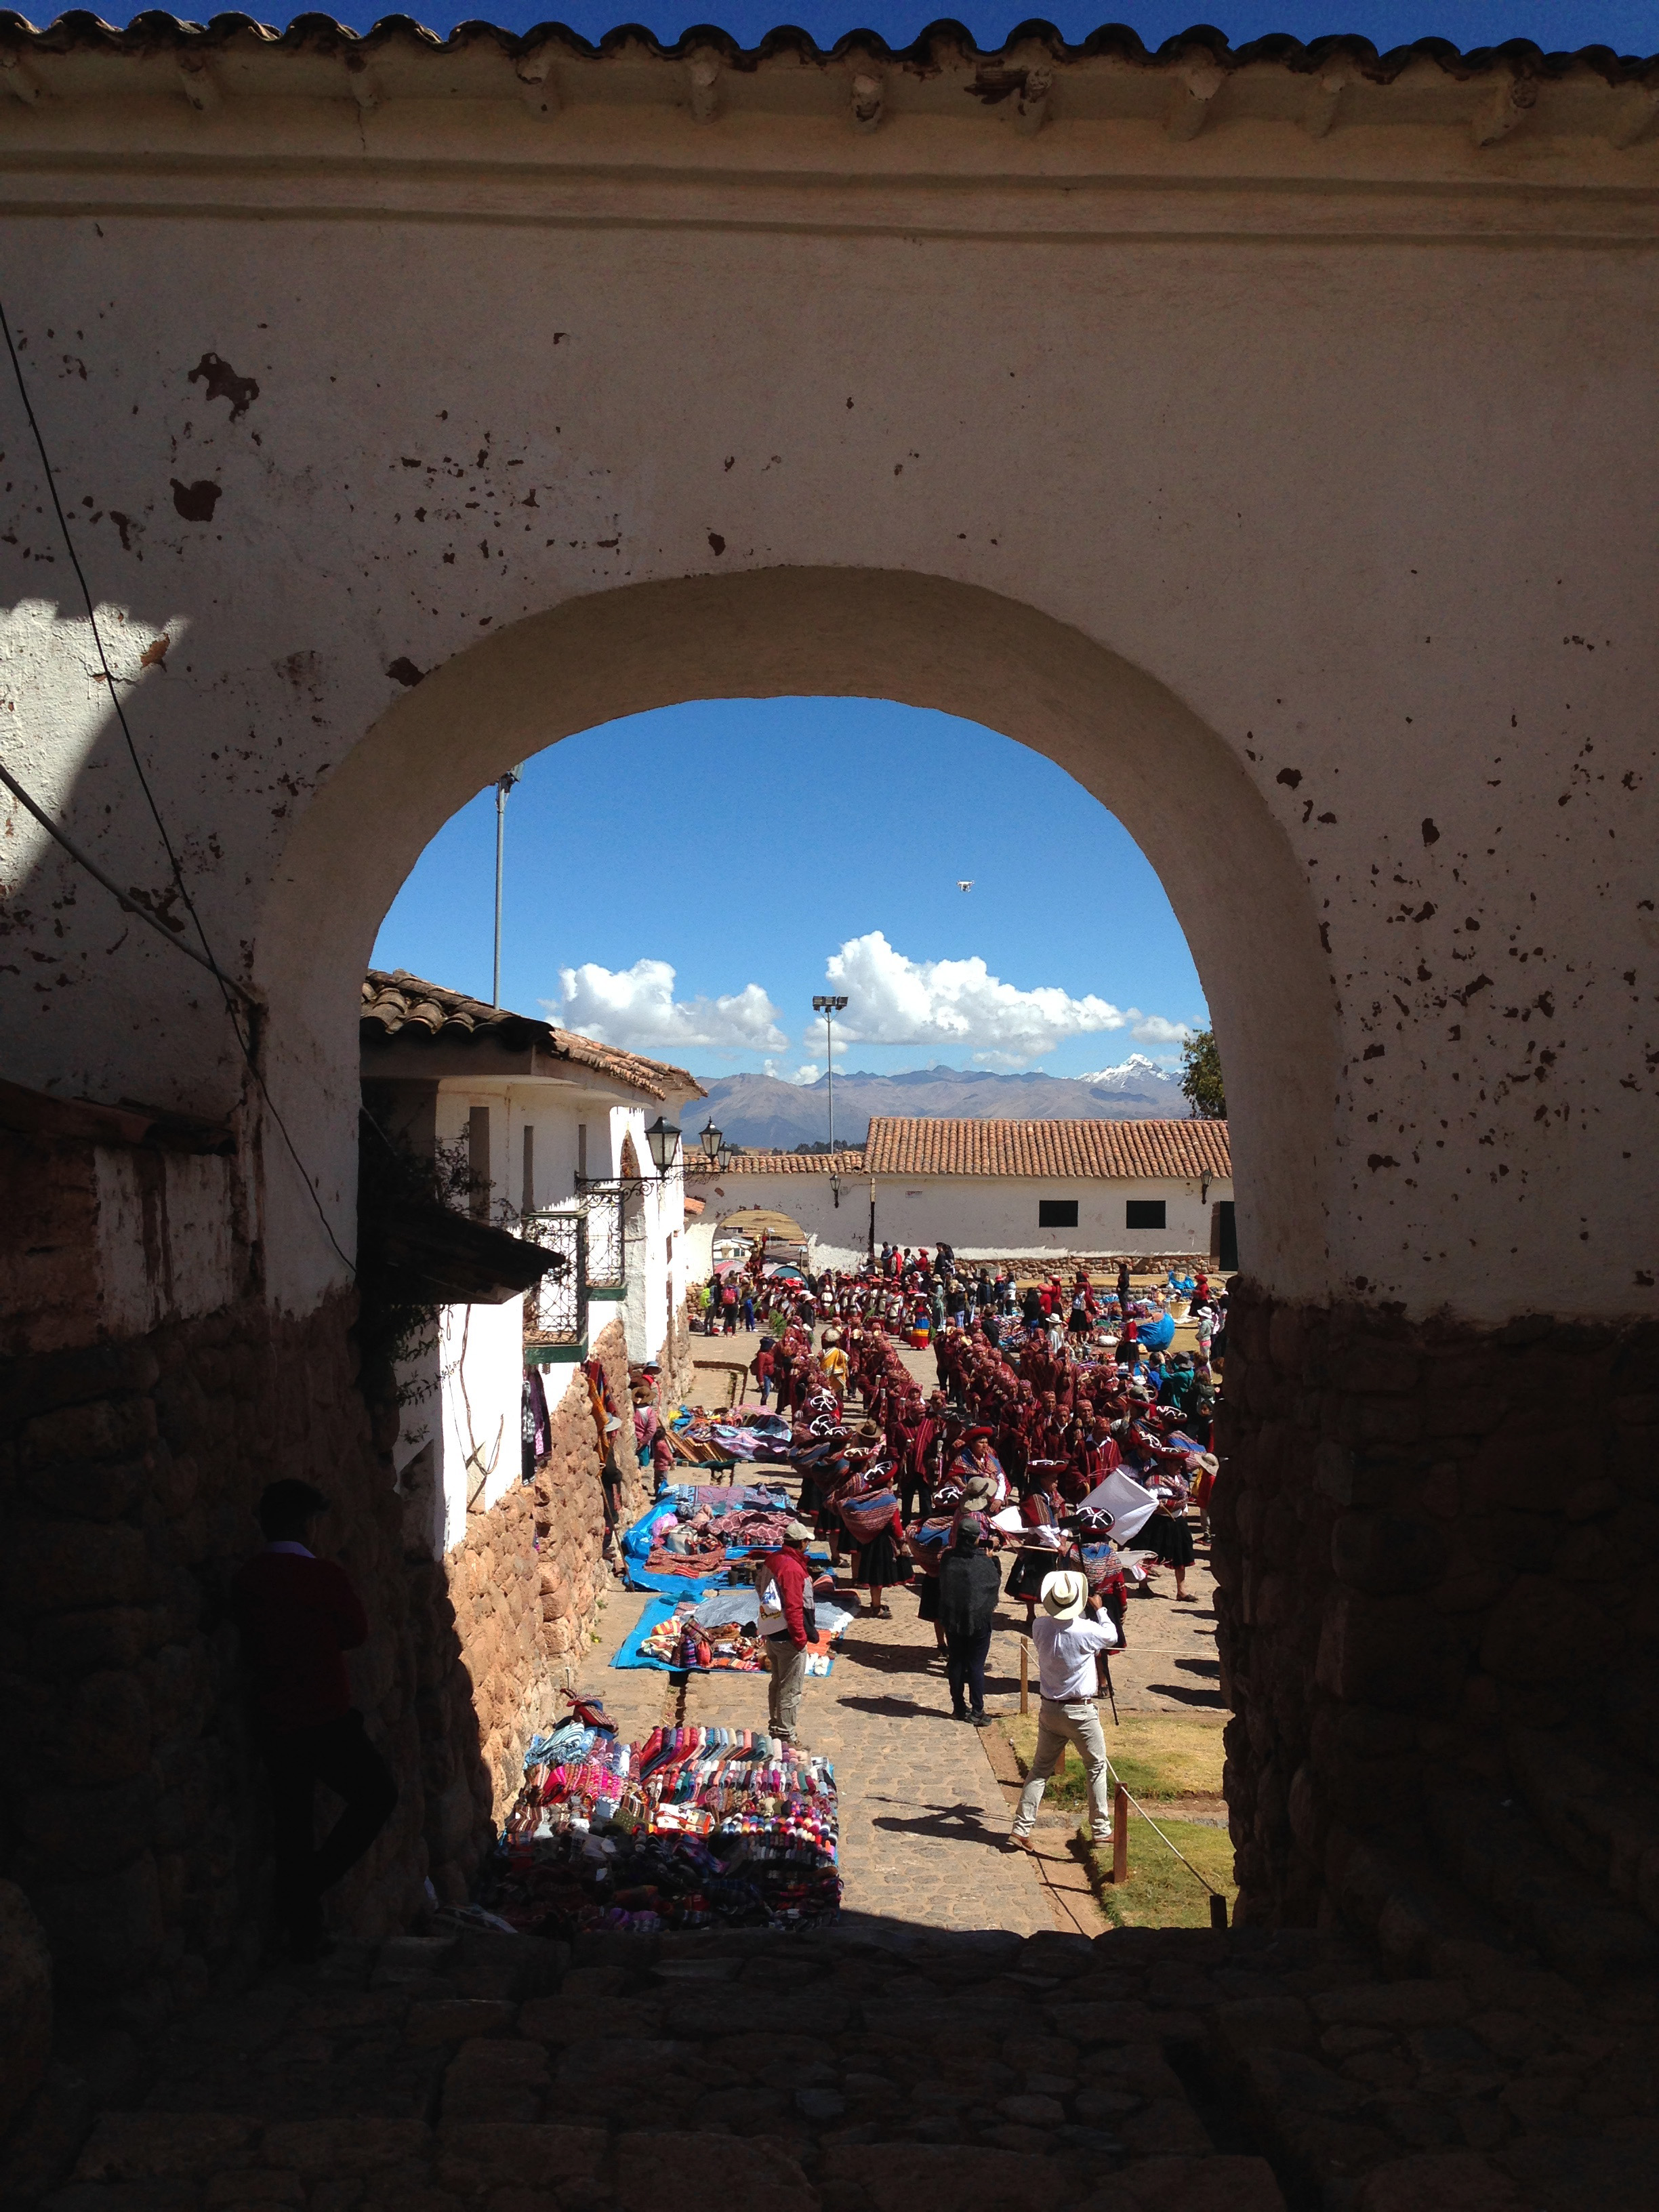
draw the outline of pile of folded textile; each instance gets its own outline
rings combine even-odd
[[[523,1842],[549,1837],[578,1821],[585,1826],[611,1820],[626,1797],[632,1780],[637,1789],[634,1747],[620,1740],[614,1731],[599,1729],[573,1717],[549,1735],[535,1737],[525,1759],[525,1782],[506,1826],[506,1836]]]
[[[840,1908],[835,1780],[830,1763],[757,1731],[683,1728],[655,1730],[642,1746],[564,1743],[562,1729],[526,1771],[525,1785],[482,1883],[480,1901],[523,1932],[562,1937],[593,1929],[649,1931],[722,1923],[798,1927],[833,1920]]]

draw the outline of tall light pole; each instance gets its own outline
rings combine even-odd
[[[523,763],[501,775],[496,783],[496,824],[493,980],[492,1006],[501,1007],[501,954],[503,889],[505,808],[507,793],[522,777]]]
[[[845,1009],[848,1002],[846,995],[834,996],[819,995],[813,998],[814,1011],[823,1014],[826,1030],[826,1064],[828,1091],[829,1140],[832,1195],[836,1207],[839,1206],[839,1179],[835,1163],[833,1102],[833,1048],[832,1024],[835,1015]]]

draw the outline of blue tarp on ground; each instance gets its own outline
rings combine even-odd
[[[611,1662],[613,1668],[645,1668],[674,1672],[668,1662],[643,1652],[645,1639],[675,1613],[678,1604],[688,1597],[696,1599],[698,1616],[702,1619],[754,1618],[758,1601],[753,1590],[727,1593],[708,1587],[688,1587],[674,1596],[653,1596],[643,1608],[639,1622],[621,1644]],[[837,1636],[852,1616],[827,1605],[819,1613],[821,1632]],[[741,1670],[725,1668],[694,1668],[687,1671],[734,1673]],[[832,1671],[833,1661],[826,1660],[821,1672],[825,1674]]]
[[[652,1532],[658,1523],[672,1516],[679,1504],[698,1502],[700,1485],[683,1485],[666,1490],[624,1534],[620,1542],[629,1588],[684,1595],[697,1579],[696,1576],[652,1571],[647,1564],[653,1545]],[[764,1484],[742,1486],[765,1495],[765,1501],[777,1510],[788,1510],[787,1493]],[[727,1547],[728,1561],[746,1558],[747,1549]]]

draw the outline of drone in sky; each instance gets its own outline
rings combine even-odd
[[[975,879],[957,879],[957,887],[960,892],[966,893],[971,891],[975,884]]]

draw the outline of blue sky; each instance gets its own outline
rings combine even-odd
[[[1176,1028],[1205,1020],[1204,998],[1181,929],[1153,872],[1117,820],[1052,763],[975,724],[884,701],[789,699],[694,703],[631,718],[567,739],[532,760],[507,805],[502,1002],[713,1075],[768,1067],[791,1078],[823,1070],[823,1028],[811,1012],[814,994],[846,992],[849,1040],[836,1065],[888,1072],[938,1063],[1085,1073],[1141,1052],[1162,1060],[1177,1054]],[[489,997],[495,823],[493,786],[453,817],[427,849],[382,924],[374,963]]]
[[[428,27],[446,33],[459,21],[483,19],[518,31],[555,20],[594,40],[617,24],[635,21],[671,42],[693,26],[714,22],[747,46],[777,23],[796,23],[827,46],[853,27],[876,30],[895,47],[909,43],[926,25],[948,14],[965,23],[982,47],[994,48],[1019,23],[1035,17],[1053,22],[1066,39],[1078,42],[1103,21],[1128,21],[1150,47],[1202,21],[1214,23],[1236,44],[1276,31],[1308,40],[1340,31],[1364,36],[1382,50],[1425,36],[1443,37],[1466,50],[1515,38],[1530,39],[1547,51],[1601,43],[1623,53],[1650,54],[1659,44],[1659,7],[1616,3],[1591,6],[1572,0],[1248,0],[1237,6],[1212,6],[1207,13],[1175,4],[1113,10],[1097,6],[1033,8],[960,3],[957,9],[895,5],[892,0],[853,4],[726,0],[726,4],[653,4],[653,0],[611,0],[611,4],[517,5],[452,9],[412,7],[409,11]],[[366,29],[390,8],[344,5],[328,10],[353,28]],[[125,23],[142,10],[136,7],[100,11],[112,22]]]

